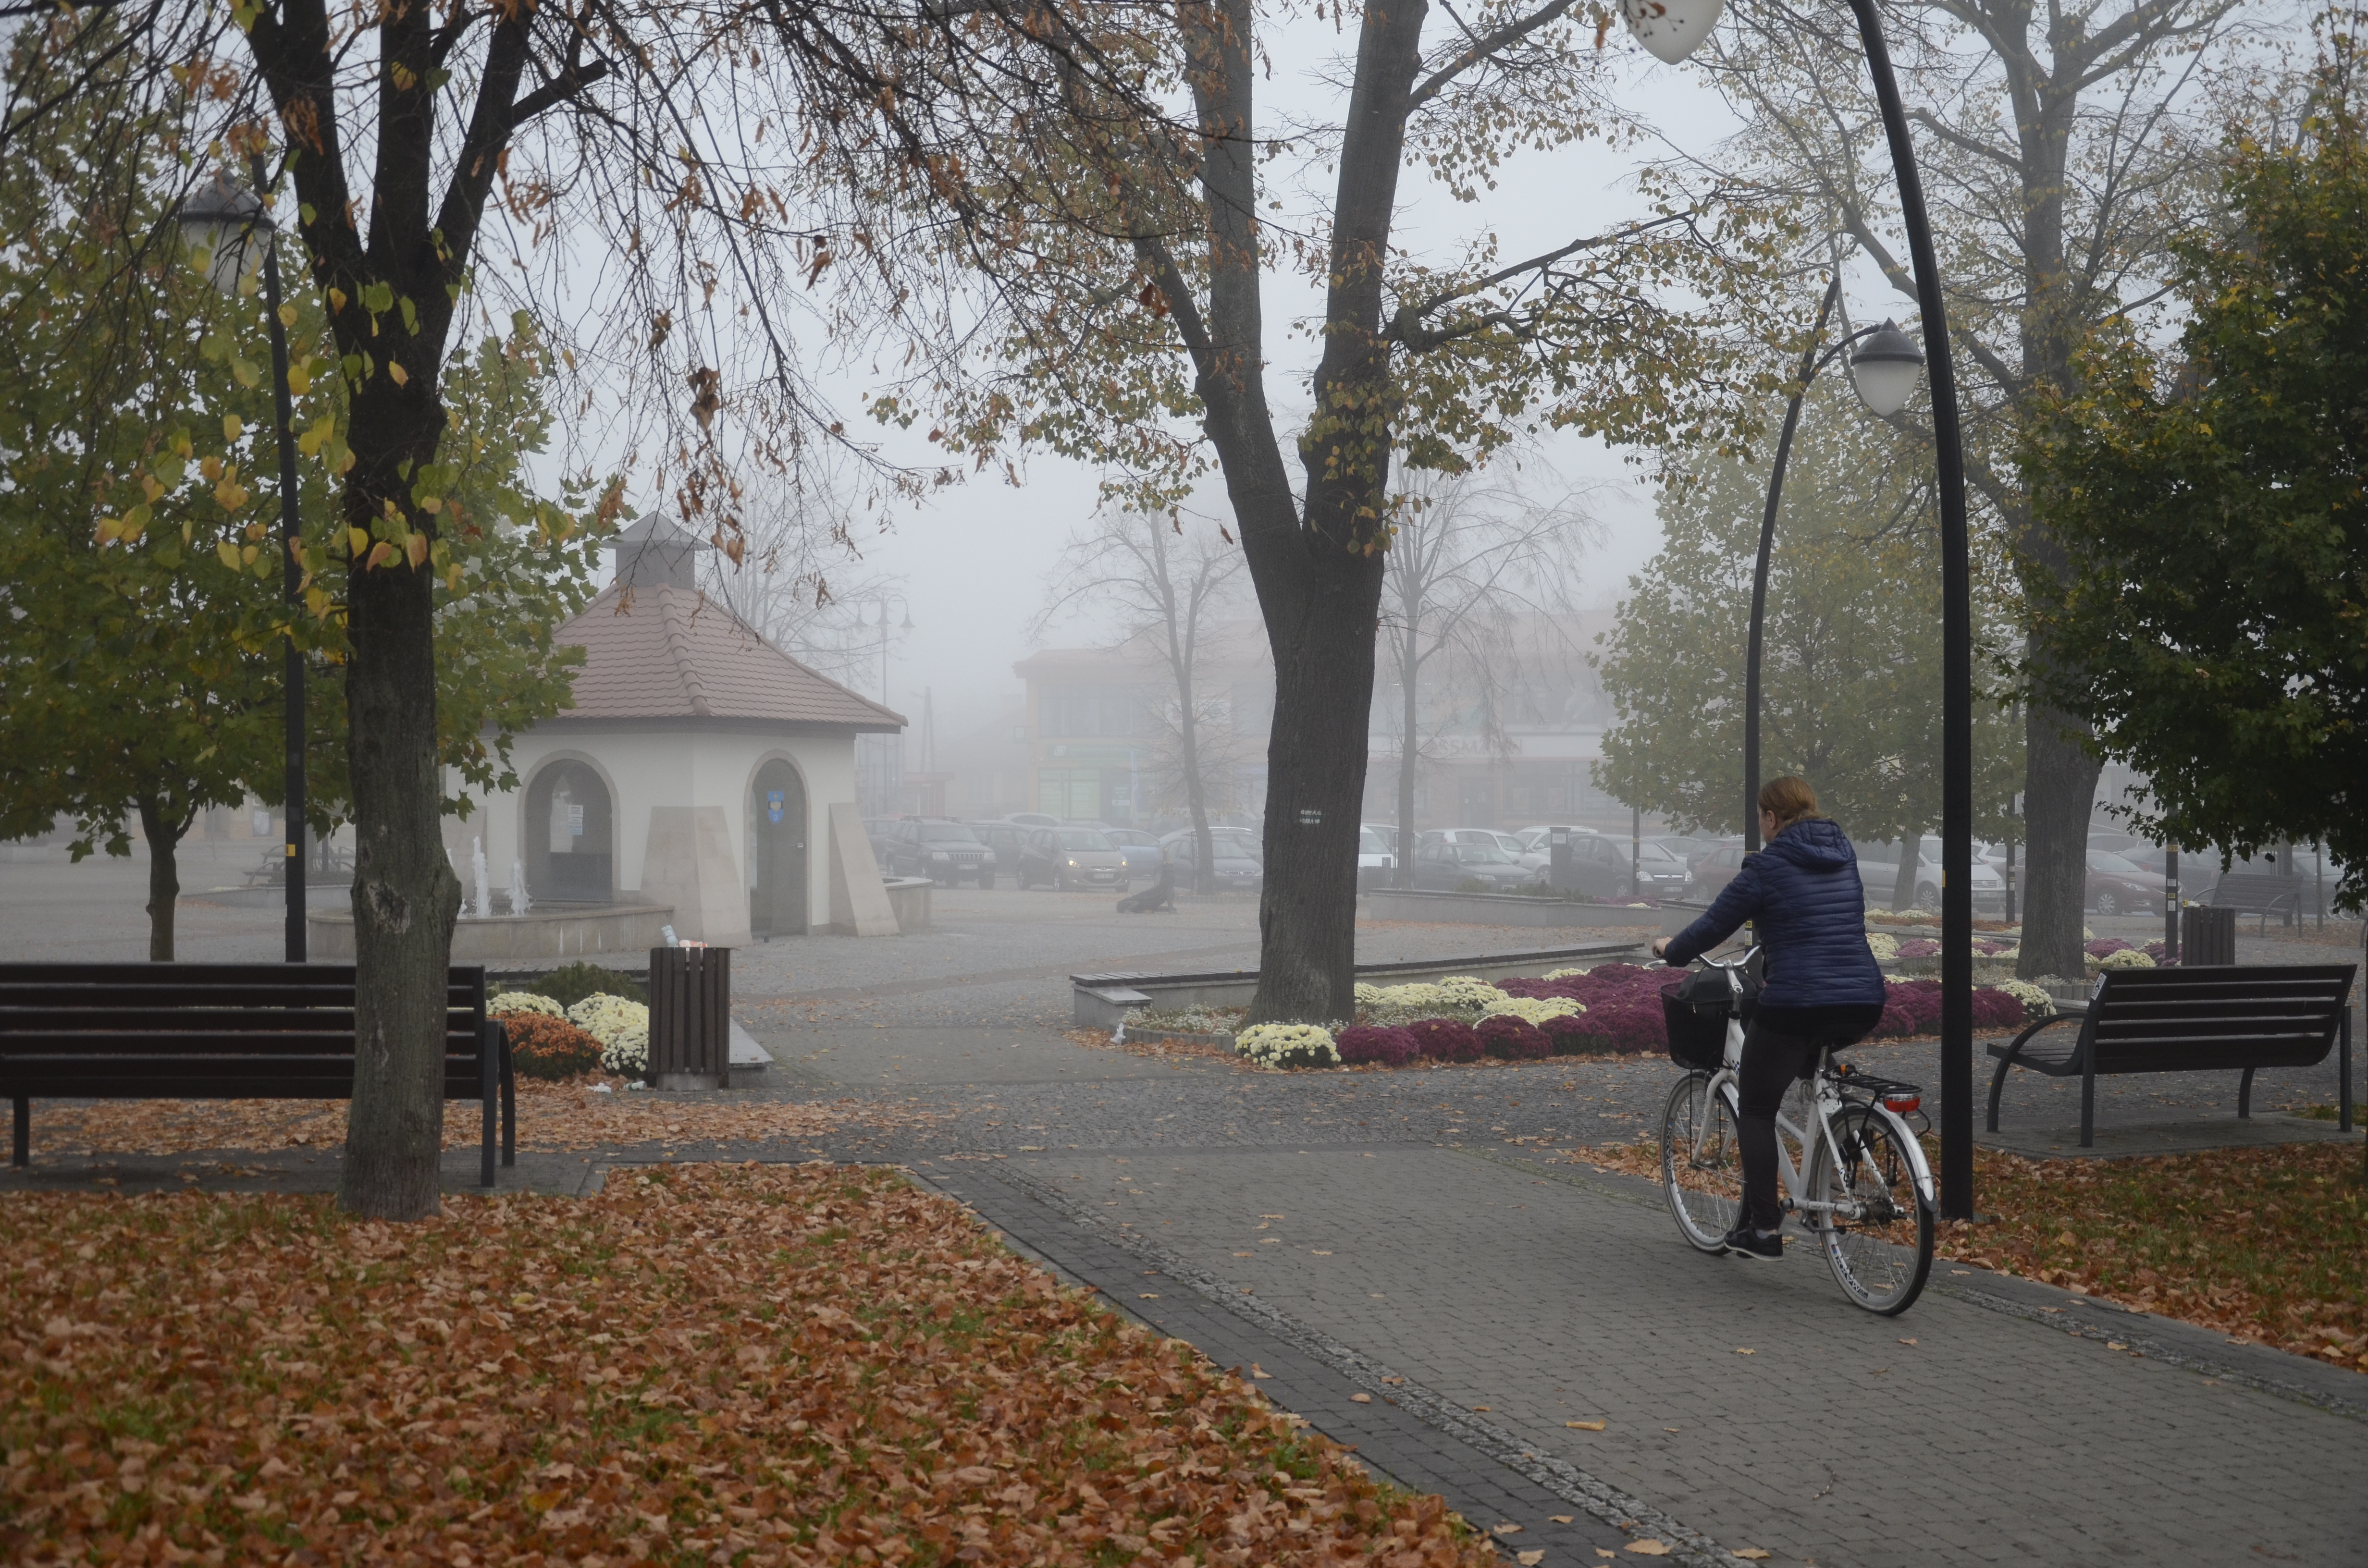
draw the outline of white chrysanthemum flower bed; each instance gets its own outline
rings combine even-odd
[[[1564,980],[1584,976],[1589,972],[1588,969],[1566,967],[1549,971],[1543,978],[1549,982]]]
[[[1886,933],[1868,932],[1865,937],[1873,956],[1880,962],[1897,959],[1899,944],[1897,938]]]
[[[1991,987],[2016,999],[2023,1006],[2026,1021],[2035,1021],[2056,1012],[2055,1001],[2045,990],[2035,984],[2016,978],[1991,982]]]
[[[602,1064],[605,1070],[630,1077],[644,1076],[649,1063],[649,1012],[646,1006],[608,994],[594,994],[567,1009],[564,1017],[598,1040],[602,1047]]]
[[[1533,1025],[1541,1024],[1548,1018],[1582,1014],[1587,1010],[1580,1003],[1565,998],[1536,998],[1503,996],[1483,1007],[1483,1016],[1502,1015],[1515,1017]]]
[[[1361,983],[1356,986],[1356,1000],[1360,1005],[1390,1007],[1436,1006],[1454,1005],[1450,993],[1442,986],[1421,982],[1385,986],[1376,986]]]
[[[2100,970],[2133,970],[2157,967],[2156,960],[2143,949],[2132,948],[2112,953],[2096,961]]]
[[[1269,1023],[1249,1026],[1236,1032],[1234,1044],[1237,1054],[1266,1067],[1338,1066],[1341,1061],[1331,1032],[1314,1025]]]
[[[537,994],[512,991],[494,997],[487,1002],[487,1011],[490,1016],[500,1017],[524,1013],[564,1018],[568,1011],[553,998]]]
[[[1503,997],[1504,994],[1490,983],[1474,976],[1450,976],[1439,983],[1437,988],[1451,1005],[1468,1006],[1483,1006]]]

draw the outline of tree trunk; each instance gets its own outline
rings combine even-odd
[[[1915,834],[1905,835],[1899,842],[1898,863],[1891,893],[1890,908],[1897,913],[1912,906],[1920,859],[1920,842],[1923,831],[1919,829]]]
[[[1354,1017],[1355,903],[1360,808],[1363,801],[1382,557],[1322,552],[1310,563],[1320,587],[1304,614],[1276,641],[1277,701],[1269,750],[1259,985],[1248,1015],[1252,1022],[1341,1020]]]
[[[150,858],[148,915],[150,918],[150,961],[172,962],[175,956],[175,920],[178,890],[176,844],[195,816],[186,812],[176,823],[156,800],[143,796],[136,804]]]
[[[1182,759],[1186,776],[1188,807],[1194,833],[1195,857],[1193,892],[1203,894],[1214,892],[1213,851],[1199,752],[1198,730],[1193,707],[1195,697],[1193,682],[1189,673],[1179,675],[1178,685]]]
[[[461,888],[440,843],[433,638],[433,577],[396,559],[372,570],[355,563],[347,579],[352,652],[347,668],[349,762],[356,834],[352,897],[357,950],[355,1091],[338,1188],[341,1206],[365,1217],[410,1221],[439,1211],[446,979]],[[382,512],[382,495],[408,495],[390,458],[370,465],[359,458],[344,499],[347,524],[365,528]],[[420,464],[432,460],[441,412],[425,399],[431,415],[423,436],[399,455]],[[420,427],[414,411],[381,409],[370,424],[356,418],[355,428]]]
[[[2027,710],[2023,926],[2017,964],[2018,976],[2027,980],[2044,976],[2078,978],[2085,971],[2083,942],[2087,842],[2100,764],[2079,743],[2077,720],[2035,704]]]
[[[1408,606],[1401,646],[1403,728],[1398,784],[1398,829],[1396,885],[1407,889],[1415,888],[1414,843],[1417,778],[1419,756],[1417,677],[1418,651],[1416,607]]]

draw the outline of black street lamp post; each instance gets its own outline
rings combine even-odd
[[[1928,212],[1903,105],[1874,0],[1850,0],[1876,93],[1895,170],[1915,281],[1930,393],[1939,494],[1943,599],[1941,1147],[1939,1209],[1943,1219],[1971,1220],[1975,1215],[1972,1153],[1971,901],[1972,840],[1972,694],[1970,550],[1959,411],[1943,299]],[[1622,0],[1622,15],[1640,41],[1658,58],[1675,64],[1709,37],[1724,0]]]
[[[304,821],[304,687],[302,656],[293,634],[293,620],[302,585],[300,511],[288,348],[272,225],[263,202],[250,190],[238,188],[219,175],[213,183],[184,202],[176,215],[186,234],[208,252],[207,277],[217,289],[234,299],[248,270],[248,252],[258,249],[272,355],[281,517],[283,590],[291,622],[285,650],[285,961],[301,964],[306,960]],[[267,186],[265,161],[258,155],[250,160],[255,189]]]
[[[1789,403],[1773,464],[1759,542],[1748,643],[1744,744],[1744,829],[1747,849],[1759,848],[1757,796],[1761,782],[1760,724],[1765,610],[1775,528],[1790,452],[1808,386],[1832,359],[1855,342],[1864,344],[1851,358],[1855,383],[1862,400],[1877,415],[1888,417],[1904,405],[1924,360],[1910,340],[1890,321],[1852,334],[1818,354],[1818,340],[1839,294],[1840,281],[1838,274],[1827,289]]]

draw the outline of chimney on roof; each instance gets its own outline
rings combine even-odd
[[[637,593],[666,586],[697,591],[697,555],[714,551],[716,546],[689,533],[655,512],[645,514],[603,544],[602,549],[616,551],[618,583]]]

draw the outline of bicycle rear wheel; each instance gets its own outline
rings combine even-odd
[[[1806,1187],[1811,1200],[1837,1207],[1814,1210],[1814,1230],[1836,1280],[1853,1303],[1882,1315],[1897,1315],[1913,1304],[1927,1282],[1934,1248],[1934,1214],[1915,1186],[1914,1169],[1891,1122],[1863,1105],[1850,1105],[1835,1115],[1833,1128],[1843,1163],[1838,1167],[1828,1145],[1820,1138],[1813,1154]]]
[[[1661,1178],[1673,1215],[1687,1241],[1702,1251],[1723,1255],[1725,1235],[1739,1220],[1742,1199],[1742,1169],[1733,1114],[1724,1097],[1710,1094],[1711,1075],[1694,1071],[1675,1084],[1667,1102],[1661,1137]]]

